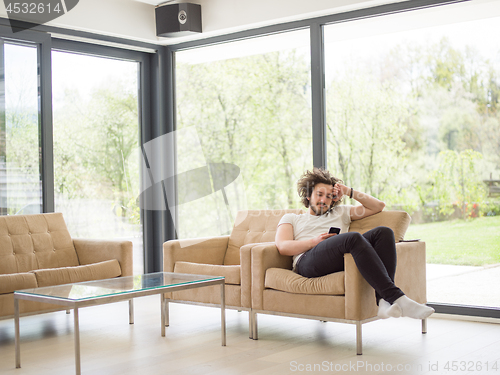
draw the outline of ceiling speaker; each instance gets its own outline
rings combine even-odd
[[[195,33],[202,33],[201,12],[201,6],[197,4],[187,3],[178,3],[176,4],[161,5],[155,8],[156,28],[157,36],[164,37],[176,37],[189,35]]]

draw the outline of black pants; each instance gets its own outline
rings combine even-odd
[[[367,282],[375,289],[377,305],[381,298],[392,304],[397,299],[405,294],[394,284],[397,259],[394,235],[392,229],[385,227],[377,227],[361,235],[356,232],[350,232],[331,237],[323,241],[307,252],[300,258],[296,267],[297,273],[305,277],[318,277],[344,270],[344,253],[351,253],[358,269]]]

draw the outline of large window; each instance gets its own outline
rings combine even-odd
[[[427,249],[428,301],[500,307],[500,293],[492,286],[499,275],[500,253],[500,201],[498,186],[500,180],[500,40],[489,36],[500,34],[500,8],[491,2],[480,5],[464,4],[369,19],[325,27],[328,167],[349,185],[385,200],[389,209],[403,209],[412,215],[412,223],[405,238],[425,240]]]
[[[58,51],[52,51],[54,127],[54,183],[56,211],[63,213],[70,232],[74,237],[97,238],[119,238],[132,240],[134,244],[134,273],[143,273],[142,229],[138,204],[140,155],[139,148],[138,74],[138,63]]]
[[[243,209],[280,209],[300,206],[295,188],[296,181],[305,168],[312,168],[312,157],[309,30],[300,30],[291,32],[183,51],[176,53],[176,79],[178,206],[177,235],[182,238],[224,234],[230,232],[236,211]]]
[[[42,199],[40,166],[41,162],[39,120],[38,73],[37,46],[24,45],[0,42],[0,65],[2,71],[0,77],[0,197],[0,215],[7,215],[40,213]]]

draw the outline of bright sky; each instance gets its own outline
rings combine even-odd
[[[139,63],[64,52],[54,51],[52,57],[53,106],[56,110],[64,101],[64,93],[66,89],[78,90],[83,98],[88,99],[93,91],[117,80],[128,80],[130,84],[137,85],[138,64]],[[38,108],[37,87],[37,55],[36,48],[22,45],[5,44],[6,100],[7,109],[13,109],[19,107],[20,103],[24,106],[36,112]]]
[[[111,82],[122,79],[135,81],[138,70],[138,63],[134,62],[91,56],[57,51],[52,52],[52,63],[53,101],[55,110],[63,102],[65,89],[77,89],[84,98],[89,98],[93,90],[100,88]]]
[[[446,35],[458,48],[467,45],[475,46],[485,57],[496,58],[500,66],[500,39],[496,36],[500,35],[500,0],[474,0],[468,2],[397,14],[329,25],[324,28],[326,46],[325,49],[326,61],[333,63],[337,55],[340,60],[351,52],[353,46],[367,56],[373,56],[380,51],[386,51],[388,47],[406,41],[420,43],[437,41]],[[260,54],[273,51],[299,48],[308,53],[310,40],[308,29],[239,41],[183,51],[176,54],[177,62],[193,64]]]

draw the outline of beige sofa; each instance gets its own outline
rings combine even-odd
[[[94,280],[124,276],[131,276],[133,273],[132,242],[125,241],[72,239],[69,233],[61,212],[44,214],[9,216],[0,216],[0,318],[13,317],[14,311],[13,292],[16,290]],[[22,315],[65,309],[56,305],[21,300],[20,305],[20,311]]]

